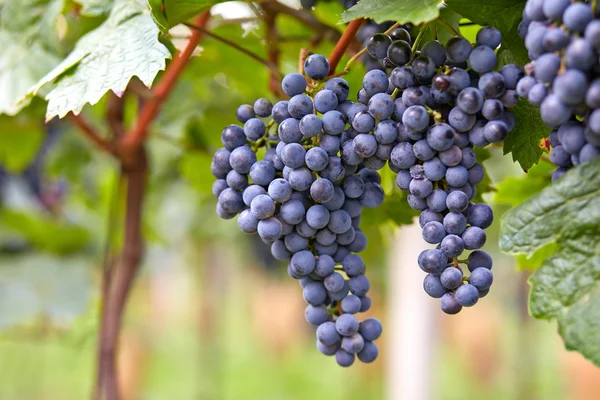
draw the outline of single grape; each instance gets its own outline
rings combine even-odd
[[[320,80],[324,78],[329,74],[330,66],[329,62],[325,56],[318,54],[313,54],[308,57],[305,61],[304,66],[304,71],[309,78],[316,80]]]
[[[429,273],[425,278],[423,283],[423,287],[426,293],[430,296],[434,298],[440,298],[449,290],[443,286],[440,280],[440,277],[436,275]]]
[[[442,311],[447,314],[452,315],[456,314],[461,311],[462,307],[457,301],[453,293],[445,293],[440,300],[440,306]]]
[[[410,44],[403,40],[396,40],[389,45],[387,49],[387,57],[394,65],[399,66],[403,66],[410,62],[412,56],[412,52]]]
[[[476,287],[470,284],[464,284],[457,289],[455,293],[455,298],[457,303],[464,307],[468,307],[472,306],[476,304],[479,298],[479,293]]]
[[[500,44],[502,37],[500,32],[497,28],[490,26],[485,26],[478,31],[476,37],[476,41],[478,45],[485,46],[489,48],[493,49],[497,48]]]
[[[392,44],[392,39],[386,34],[379,33],[372,36],[368,41],[366,46],[368,54],[374,58],[382,60],[387,56],[388,48]]]
[[[306,78],[305,80],[304,76],[298,73],[290,73],[283,77],[282,84],[282,89],[285,94],[291,97],[303,93],[307,85]]]
[[[446,47],[447,57],[449,61],[456,64],[464,62],[468,59],[472,49],[470,43],[465,39],[461,37],[453,37],[446,43]]]
[[[496,55],[493,49],[489,47],[483,45],[477,47],[472,50],[469,59],[469,63],[472,69],[477,72],[484,73],[492,71],[496,64]]]

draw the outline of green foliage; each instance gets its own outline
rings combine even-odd
[[[90,236],[86,229],[65,220],[60,220],[46,216],[40,212],[31,212],[16,211],[6,209],[0,212],[0,218],[4,228],[30,243],[41,250],[59,254],[67,254],[82,250],[90,242]]]
[[[439,14],[439,8],[442,3],[442,0],[377,0],[365,1],[363,0],[342,14],[342,22],[348,22],[361,17],[374,19],[378,24],[387,21],[396,21],[402,24],[408,23],[412,23],[416,25],[434,20]]]
[[[24,170],[29,164],[32,158],[35,156],[44,136],[43,125],[38,121],[33,118],[28,118],[24,114],[18,117],[12,118],[5,116],[0,116],[0,165],[3,165],[9,172],[18,173]]]
[[[151,85],[157,73],[164,69],[166,59],[170,57],[169,51],[158,39],[159,29],[153,21],[145,4],[138,1],[118,0],[109,17],[101,26],[82,37],[68,57],[45,76],[29,91],[27,98],[36,95],[43,86],[52,82],[57,84],[46,96],[48,103],[46,117],[47,121],[55,116],[64,117],[69,111],[79,114],[86,103],[96,104],[107,91],[111,90],[118,95],[122,95],[131,78],[136,76],[147,86]]]
[[[227,1],[225,0],[150,0],[149,3],[152,10],[152,14],[155,20],[162,29],[168,29],[209,8],[213,5]]]
[[[528,171],[528,173],[520,177],[510,177],[505,179],[496,186],[496,192],[494,198],[494,202],[498,204],[503,204],[515,207],[524,202],[534,195],[538,193],[551,183],[551,175],[555,167],[546,161],[536,165]]]
[[[81,10],[80,11],[82,15],[91,16],[97,16],[101,15],[108,14],[112,8],[114,4],[115,0],[73,0],[81,6]]]
[[[530,311],[534,317],[544,319],[556,319],[567,348],[578,351],[593,362],[600,365],[600,265],[599,240],[600,230],[600,158],[595,159],[575,168],[556,183],[507,213],[504,218],[501,230],[500,247],[513,255],[521,253],[530,256],[548,244],[556,243],[556,252],[544,261],[542,265],[531,278]]]
[[[541,140],[549,136],[550,130],[543,122],[538,108],[521,99],[517,107],[513,108],[516,123],[514,128],[507,137],[504,143],[504,154],[511,153],[514,161],[518,162],[524,170],[527,170],[537,163],[543,152],[541,145]]]
[[[55,20],[59,13],[62,6],[62,1],[23,0],[19,1],[3,2],[0,6],[0,40],[3,44],[3,51],[0,60],[0,86],[2,90],[0,94],[0,114],[15,115],[28,105],[30,100],[18,103],[32,85],[59,62],[56,52],[56,33],[53,29]]]

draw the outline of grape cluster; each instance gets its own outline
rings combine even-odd
[[[324,56],[315,54],[308,57],[304,65],[305,75],[291,72],[282,79],[282,89],[291,99],[273,104],[263,97],[251,105],[241,105],[236,112],[237,119],[244,126],[230,125],[224,129],[221,136],[224,147],[215,152],[211,168],[216,179],[212,193],[218,198],[217,212],[222,218],[229,219],[237,216],[238,225],[243,232],[257,235],[271,246],[271,253],[276,259],[288,261],[288,275],[300,281],[307,306],[305,313],[306,320],[316,326],[317,347],[324,354],[334,356],[339,365],[349,367],[357,357],[364,362],[373,362],[378,355],[377,345],[373,342],[381,335],[382,327],[378,320],[369,318],[359,322],[355,315],[370,309],[371,301],[368,295],[370,284],[365,274],[365,263],[359,253],[367,247],[367,238],[360,228],[362,207],[378,207],[384,200],[379,173],[368,168],[368,159],[355,153],[351,162],[344,161],[344,151],[353,141],[345,110],[351,103],[347,101],[349,85],[343,78],[332,78],[323,83],[329,72],[330,64]]]
[[[496,49],[502,40],[498,29],[488,26],[479,30],[475,46],[462,37],[453,37],[443,46],[436,40],[425,43],[418,52],[413,51],[412,41],[407,31],[399,29],[390,34],[376,34],[368,41],[367,50],[372,57],[382,60],[386,66],[393,68],[389,74],[376,70],[367,72],[358,95],[359,102],[349,107],[348,115],[356,135],[352,143],[356,153],[371,157],[362,160],[369,168],[378,169],[386,162],[396,174],[397,186],[408,193],[407,199],[411,208],[421,211],[419,219],[424,240],[438,248],[422,251],[417,264],[428,274],[424,281],[424,291],[434,298],[440,298],[441,308],[445,313],[456,314],[464,307],[472,306],[488,293],[493,280],[491,256],[479,249],[486,243],[485,229],[493,222],[492,210],[487,204],[472,204],[477,184],[484,179],[484,169],[476,160],[475,146],[482,147],[503,141],[514,126],[514,115],[508,109],[517,104],[516,85],[523,72],[518,66],[509,63],[496,72]],[[466,250],[473,250],[466,259],[457,259]],[[468,278],[459,264],[466,264],[470,272]],[[374,135],[367,134],[374,127]]]
[[[565,174],[570,168],[600,155],[600,65],[598,61],[600,54],[600,28],[599,9],[594,11],[589,3],[566,0],[528,0],[523,13],[523,19],[519,27],[519,32],[525,43],[531,63],[526,66],[527,75],[520,80],[517,86],[518,95],[526,99],[532,104],[540,107],[541,118],[546,125],[554,129],[550,135],[551,154],[550,159],[558,167],[552,176],[553,181]]]

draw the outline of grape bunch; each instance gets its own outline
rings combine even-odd
[[[362,161],[369,169],[383,168],[385,161],[396,174],[396,185],[408,194],[407,198],[409,206],[421,212],[419,219],[424,240],[438,247],[423,251],[418,258],[419,267],[427,273],[423,286],[427,294],[440,300],[442,312],[455,315],[464,307],[472,306],[488,293],[493,280],[491,256],[481,249],[486,241],[485,229],[492,224],[493,214],[490,206],[471,202],[476,194],[476,185],[484,179],[484,169],[476,160],[475,146],[482,147],[503,141],[515,125],[514,116],[509,109],[517,104],[516,86],[523,73],[520,67],[509,63],[496,72],[496,49],[502,40],[498,29],[487,26],[479,30],[475,46],[462,37],[453,37],[443,46],[436,40],[425,43],[418,52],[414,52],[410,36],[406,30],[396,30],[391,35],[375,34],[366,45],[368,53],[393,69],[388,74],[378,70],[369,71],[365,76],[358,97],[359,102],[348,107],[348,117],[356,134],[351,144],[343,144],[342,160],[349,164],[351,157],[344,158],[346,145],[362,156],[370,156]],[[459,259],[465,250],[473,250],[466,259]],[[460,265],[465,263],[470,273],[468,278]],[[374,135],[368,133],[372,128]]]
[[[342,151],[352,140],[346,112],[340,111],[348,105],[349,85],[343,78],[333,78],[323,82],[329,73],[330,64],[323,55],[314,54],[307,58],[304,65],[305,75],[291,72],[282,79],[282,89],[291,99],[273,104],[263,97],[251,105],[241,105],[235,114],[242,125],[230,125],[224,129],[221,136],[223,147],[214,153],[211,169],[217,179],[213,185],[213,193],[218,199],[216,209],[219,216],[225,219],[237,218],[238,226],[244,233],[257,234],[266,243],[270,244],[273,258],[288,261],[288,275],[300,281],[307,306],[304,314],[307,321],[316,327],[317,347],[324,355],[334,356],[338,364],[345,367],[352,365],[356,357],[366,363],[374,361],[379,354],[375,341],[382,333],[382,325],[377,319],[369,318],[360,322],[354,314],[367,311],[372,303],[368,295],[370,283],[365,274],[365,263],[359,253],[367,247],[367,238],[360,228],[362,207],[378,207],[384,199],[380,176],[357,153],[349,164],[343,160]]]
[[[527,75],[520,80],[517,86],[518,95],[527,99],[532,105],[539,106],[542,120],[549,127],[554,129],[550,135],[551,154],[550,159],[557,167],[552,177],[553,181],[565,174],[570,168],[600,155],[600,62],[600,22],[598,10],[594,11],[589,3],[566,0],[528,0],[523,13],[523,19],[519,26],[519,33],[524,40],[531,63],[526,66]]]

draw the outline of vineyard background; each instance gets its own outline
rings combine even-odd
[[[205,38],[157,120],[148,144],[152,169],[143,227],[148,241],[144,260],[126,312],[119,359],[123,399],[362,399],[366,398],[457,399],[484,397],[492,399],[596,399],[600,389],[600,371],[577,353],[567,353],[553,323],[536,321],[527,314],[527,262],[503,255],[497,248],[499,217],[488,231],[486,250],[494,255],[495,288],[479,305],[456,316],[444,316],[412,277],[417,251],[425,247],[414,225],[397,226],[385,218],[378,229],[371,228],[367,252],[374,304],[368,315],[377,315],[385,325],[379,362],[342,369],[314,349],[314,334],[302,317],[304,307],[297,281],[289,280],[284,266],[270,258],[268,247],[238,232],[237,226],[216,217],[210,191],[210,152],[217,147],[222,126],[234,122],[236,106],[262,96],[269,86],[269,69],[215,39]],[[119,176],[116,161],[94,149],[68,119],[43,125],[45,104],[36,98],[19,116],[0,118],[0,399],[86,399],[93,389],[103,252]],[[552,166],[543,162],[526,174],[497,147],[485,163],[496,191],[484,194],[498,216],[545,185]],[[276,28],[280,36],[280,69],[285,72],[296,71],[299,51],[308,38],[317,42],[315,50],[327,55],[335,44],[326,36],[343,27],[336,25],[341,8],[336,2],[321,2],[314,14],[330,28],[318,34],[288,15],[279,15]],[[230,3],[213,7],[212,30],[259,54],[264,54],[264,29],[248,5]],[[98,1],[98,11],[81,18],[74,7],[56,19],[61,36],[57,53],[65,53],[82,33],[97,26],[106,16],[106,2]],[[96,107],[84,107],[84,115],[105,130],[104,111],[115,96],[105,96]],[[19,61],[31,66],[47,56],[33,48],[29,54],[18,49]],[[173,33],[177,46],[190,32],[180,26]],[[131,101],[125,107],[125,120],[132,119],[138,105]],[[472,42],[476,27],[468,26],[461,31]],[[347,78],[352,83],[362,77],[360,67]],[[0,81],[9,86],[10,76],[5,74]],[[524,193],[511,193],[519,184]]]

